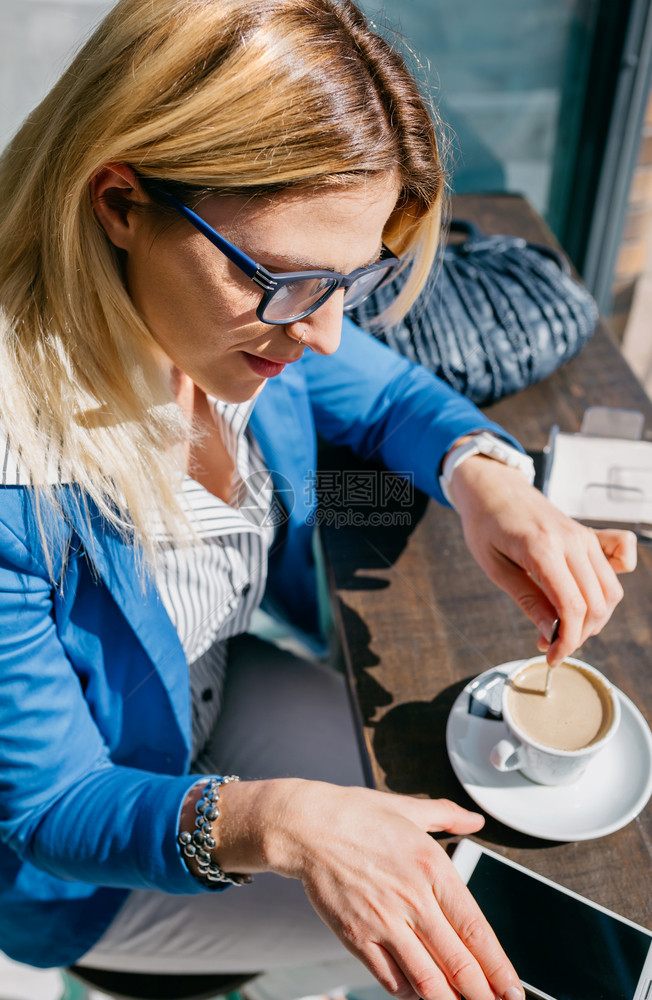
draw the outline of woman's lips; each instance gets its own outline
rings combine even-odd
[[[287,363],[272,361],[243,351],[243,354],[251,369],[260,377],[266,378],[273,377],[280,374],[284,369]]]

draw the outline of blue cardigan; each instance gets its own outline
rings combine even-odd
[[[90,510],[88,519],[74,486],[59,486],[65,517],[47,515],[58,588],[53,588],[37,530],[31,490],[18,484],[0,487],[0,948],[17,960],[43,967],[71,964],[101,937],[131,888],[187,894],[205,891],[188,873],[178,853],[175,836],[181,803],[195,779],[188,774],[191,740],[188,668],[177,634],[152,583],[139,570],[136,554]],[[318,631],[310,525],[315,497],[306,496],[306,473],[316,468],[316,433],[400,471],[413,470],[416,486],[443,502],[436,474],[441,459],[455,438],[475,429],[497,429],[473,406],[424,369],[405,361],[345,320],[341,349],[330,359],[307,352],[303,359],[266,385],[255,406],[251,426],[277,482],[292,485],[295,496],[282,544],[270,559],[267,601],[308,634]]]

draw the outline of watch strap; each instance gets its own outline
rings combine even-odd
[[[525,476],[531,485],[534,481],[534,464],[532,458],[520,451],[504,440],[489,432],[485,431],[474,435],[467,441],[452,448],[447,455],[439,478],[440,486],[445,497],[449,504],[454,507],[450,492],[450,484],[453,473],[458,466],[467,459],[475,455],[482,455],[500,462],[508,466],[519,469]]]

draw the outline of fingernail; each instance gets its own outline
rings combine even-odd
[[[557,619],[550,620],[548,619],[542,619],[536,624],[539,630],[543,639],[549,643],[551,642],[551,637],[553,634]]]
[[[543,638],[550,644],[554,643],[559,636],[560,624],[560,618],[556,618],[551,621],[547,620],[542,620],[538,625],[538,626]]]
[[[525,1000],[526,995],[524,989],[519,986],[512,986],[507,989],[504,995],[503,1000]]]

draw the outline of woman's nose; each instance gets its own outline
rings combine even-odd
[[[301,342],[317,354],[328,355],[336,351],[340,343],[343,315],[343,308],[344,290],[338,290],[321,306],[313,313],[304,319],[287,324],[285,328],[287,335],[293,339]]]

